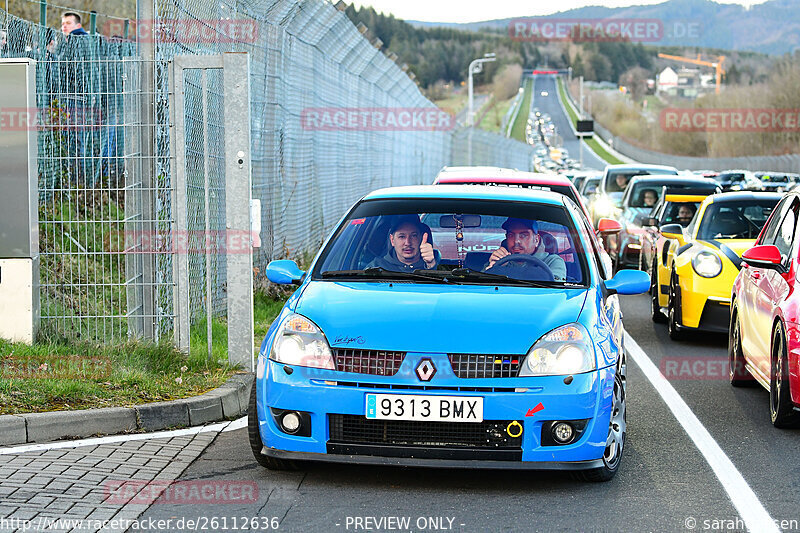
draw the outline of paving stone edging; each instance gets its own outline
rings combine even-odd
[[[250,390],[253,380],[253,373],[237,373],[220,387],[199,396],[179,400],[138,405],[130,408],[119,407],[23,414],[17,415],[0,415],[0,446],[47,442],[69,438],[78,438],[144,431],[148,432],[166,429],[199,425],[239,417],[247,412]]]

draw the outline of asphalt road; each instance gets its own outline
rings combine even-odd
[[[569,119],[560,106],[557,92],[556,77],[551,75],[536,75],[534,79],[533,102],[531,107],[538,107],[542,112],[550,115],[556,128],[558,134],[563,140],[563,147],[567,149],[571,158],[579,161],[580,150],[579,146],[580,141],[573,133],[569,123]],[[597,157],[584,143],[583,148],[583,169],[590,169],[603,170],[606,166],[606,162]],[[547,96],[540,95],[543,91],[548,92]]]
[[[220,434],[207,450],[184,472],[183,479],[255,480],[260,488],[260,502],[234,509],[229,505],[152,505],[143,516],[153,518],[249,515],[279,517],[281,531],[358,531],[356,517],[409,517],[414,531],[427,531],[425,520],[441,516],[447,531],[691,531],[685,525],[694,518],[697,530],[704,530],[704,520],[729,520],[721,530],[744,530],[744,525],[715,473],[638,366],[628,359],[628,439],[620,472],[612,482],[596,484],[576,481],[562,473],[435,470],[339,465],[307,465],[301,472],[272,472],[255,465],[244,429]],[[733,389],[722,370],[726,355],[726,336],[696,335],[681,344],[669,340],[665,326],[650,322],[646,296],[623,298],[626,329],[664,374],[746,480],[773,519],[800,520],[799,494],[800,431],[776,430],[769,424],[767,392],[759,388]],[[396,531],[401,529],[370,527],[374,531]]]

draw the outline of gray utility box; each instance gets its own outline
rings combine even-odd
[[[0,59],[0,337],[11,340],[32,343],[38,328],[40,312],[39,281],[39,268],[37,134],[39,113],[36,107],[35,88],[35,61],[28,59],[5,59]]]

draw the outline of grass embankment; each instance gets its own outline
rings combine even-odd
[[[625,162],[610,154],[594,137],[584,139],[585,144],[599,157],[610,164],[621,164]],[[558,78],[557,82],[559,97],[574,128],[577,124],[578,117],[576,112],[568,100],[564,84],[562,78]]]
[[[236,370],[227,363],[227,325],[223,319],[213,319],[212,357],[208,359],[205,320],[192,326],[190,354],[183,354],[168,342],[153,344],[134,342],[114,343],[81,342],[43,343],[31,346],[0,340],[0,414],[10,414],[132,405],[190,397],[204,393],[223,384]],[[259,346],[270,324],[284,303],[283,297],[272,298],[258,292],[255,297],[255,328],[254,345]]]
[[[520,110],[512,128],[510,137],[522,142],[526,142],[525,134],[525,130],[529,114],[531,100],[533,79],[528,79],[525,84],[524,93],[521,104]]]
[[[514,101],[515,97],[508,98],[510,99],[499,102],[493,99],[492,100],[478,125],[479,128],[490,132],[501,133],[502,122],[505,115]]]

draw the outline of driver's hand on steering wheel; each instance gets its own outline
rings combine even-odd
[[[509,251],[503,247],[500,247],[491,254],[487,268],[488,269],[493,267],[496,262],[500,259],[509,255],[511,255]]]

